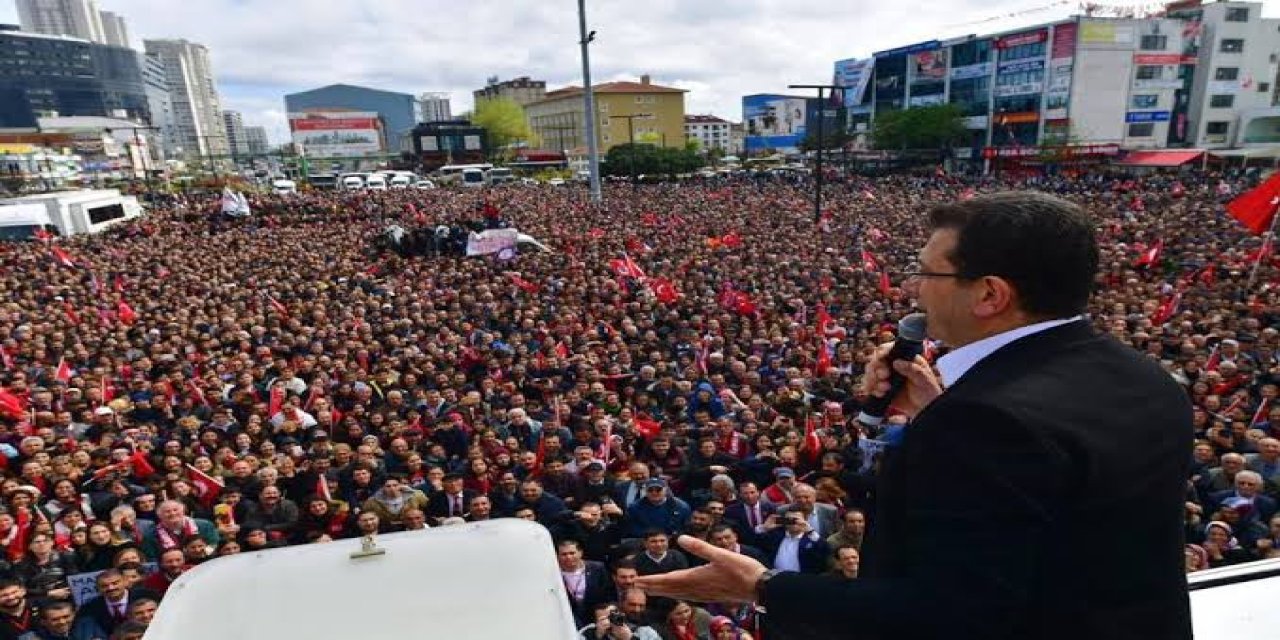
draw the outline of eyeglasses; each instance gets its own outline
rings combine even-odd
[[[907,271],[899,272],[896,274],[904,279],[916,278],[941,277],[964,278],[963,274],[956,272],[940,272],[924,270],[919,263],[914,263],[909,266]]]

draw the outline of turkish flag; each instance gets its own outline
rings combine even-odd
[[[871,272],[879,271],[879,265],[873,254],[864,249],[861,252],[862,267],[864,271]]]
[[[671,304],[679,300],[679,295],[671,281],[665,278],[654,278],[651,282],[653,291],[658,301],[664,304]]]
[[[1256,235],[1261,235],[1270,229],[1280,203],[1280,173],[1279,171],[1258,187],[1239,196],[1226,205],[1228,212]]]
[[[886,271],[881,271],[878,287],[879,291],[884,295],[889,295],[891,288],[891,284],[888,272]]]
[[[135,451],[128,461],[133,471],[134,476],[139,479],[144,479],[152,475],[156,472],[154,467],[147,458],[146,454],[141,451]]]
[[[721,243],[726,247],[733,249],[738,248],[742,246],[742,240],[740,235],[736,232],[732,232],[721,237]]]
[[[1164,240],[1160,239],[1140,255],[1134,266],[1137,267],[1151,266],[1157,263],[1162,252],[1164,244]]]
[[[0,415],[8,415],[14,418],[22,418],[26,412],[25,404],[22,399],[7,388],[0,388]]]
[[[70,381],[74,373],[70,365],[66,361],[64,356],[59,361],[55,374],[55,380],[61,382],[66,383]]]
[[[270,391],[269,396],[268,417],[272,417],[279,413],[283,405],[285,397],[285,388],[281,385],[273,385]]]
[[[78,314],[72,305],[68,302],[64,302],[64,311],[66,316],[73,324],[78,325],[80,324],[81,320]]]
[[[525,280],[516,274],[512,273],[510,277],[512,281],[517,287],[526,292],[532,294],[537,294],[541,287],[538,284]]]
[[[221,481],[201,471],[188,463],[186,467],[188,471],[188,478],[193,486],[196,495],[200,502],[206,506],[212,505],[217,499],[223,489],[224,485]]]
[[[76,264],[69,254],[64,250],[59,247],[54,246],[51,249],[56,262],[63,266],[71,268],[75,268]]]

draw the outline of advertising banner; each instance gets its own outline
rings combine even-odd
[[[1052,43],[1050,49],[1051,55],[1047,82],[1045,119],[1056,120],[1068,118],[1068,113],[1078,26],[1075,22],[1058,25],[1054,28]]]
[[[844,88],[844,106],[849,107],[861,104],[874,69],[874,58],[866,59],[848,59],[835,62],[834,85]]]
[[[1046,62],[1042,59],[1023,59],[1011,61],[1000,62],[998,73],[1001,75],[1005,75],[1043,70]]]
[[[897,55],[912,54],[937,49],[942,46],[940,41],[936,40],[923,42],[874,53],[872,58],[880,58],[889,57]]]
[[[1136,89],[1179,89],[1182,85],[1182,81],[1177,79],[1151,79],[1147,80],[1135,80],[1132,86]]]
[[[746,138],[745,143],[748,151],[766,149],[788,150],[798,148],[806,134],[806,119],[808,107],[806,98],[779,95],[762,94],[743,97],[743,115],[746,126]]]
[[[1084,44],[1132,44],[1134,40],[1134,29],[1129,26],[1119,26],[1111,22],[1095,21],[1083,22],[1080,28],[1080,42]]]
[[[911,55],[911,66],[914,83],[936,82],[945,80],[947,75],[948,53],[946,49],[935,49],[937,50],[919,52]]]
[[[913,107],[927,106],[945,104],[946,100],[945,94],[939,93],[930,95],[912,96],[909,100],[909,105]]]
[[[997,49],[1006,49],[1024,45],[1037,43],[1047,41],[1048,33],[1048,29],[1038,29],[1038,30],[1006,36],[996,39],[995,45]]]
[[[1183,55],[1177,54],[1135,54],[1134,59],[1135,64],[1144,65],[1177,65],[1181,63]]]
[[[518,231],[514,229],[494,229],[476,233],[472,233],[467,237],[466,256],[475,256],[495,254],[507,249],[515,248],[518,238]]]
[[[302,146],[308,155],[324,157],[351,157],[381,153],[383,148],[378,116],[376,112],[336,112],[323,112],[291,113],[288,117],[293,143]]]
[[[984,77],[989,77],[992,73],[993,63],[983,63],[951,68],[951,80],[961,80]]]
[[[994,87],[994,95],[997,97],[1006,97],[1039,93],[1043,88],[1043,82],[1031,82],[1027,83],[1001,85]]]
[[[1166,122],[1170,120],[1170,111],[1147,111],[1145,112],[1127,112],[1125,120],[1126,123]]]

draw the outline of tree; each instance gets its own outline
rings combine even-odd
[[[521,106],[512,99],[495,98],[478,101],[471,117],[472,124],[486,129],[491,148],[498,150],[503,150],[518,142],[529,142],[533,137]]]
[[[961,108],[953,104],[942,104],[881,113],[876,114],[871,133],[873,143],[877,149],[940,149],[963,140],[966,134]]]
[[[607,175],[626,177],[633,175],[665,175],[672,176],[683,173],[690,173],[704,166],[705,162],[697,152],[689,148],[663,148],[648,144],[623,144],[612,147],[608,152],[603,169]]]

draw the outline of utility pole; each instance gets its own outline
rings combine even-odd
[[[817,224],[821,219],[821,206],[823,175],[822,171],[824,142],[824,123],[826,115],[826,109],[824,91],[829,90],[834,91],[842,88],[837,85],[810,85],[799,84],[787,86],[791,89],[816,89],[818,93],[818,118],[816,134],[817,148],[815,157],[814,180],[814,220]]]
[[[637,118],[647,118],[652,114],[631,114],[627,115],[611,115],[610,118],[626,119],[628,123],[629,143],[629,154],[628,152],[630,180],[634,191],[637,185],[637,179],[635,171],[635,165],[636,147],[635,143],[633,121]]]
[[[590,179],[590,191],[592,201],[598,204],[602,201],[602,197],[599,170],[599,153],[595,122],[595,107],[590,72],[589,46],[596,36],[594,30],[588,34],[585,7],[585,0],[578,0],[581,56],[582,60],[584,92],[585,125],[588,147]]]

